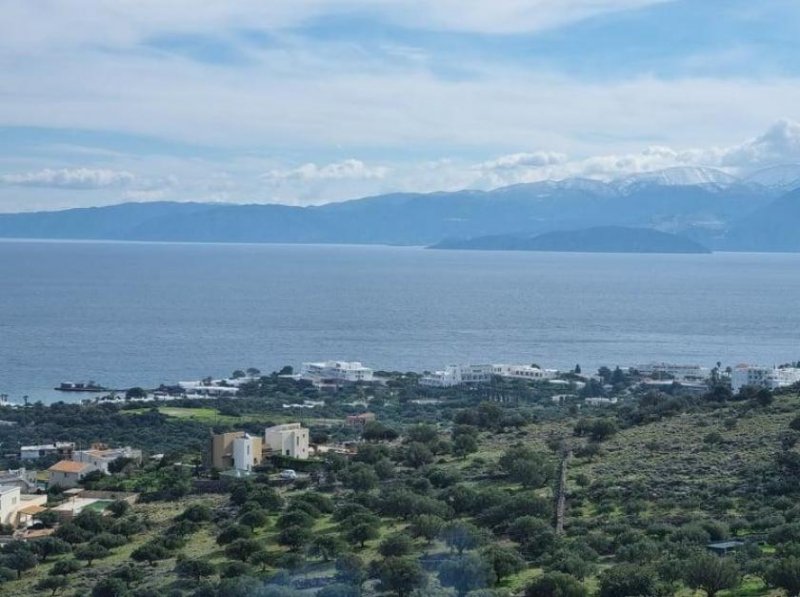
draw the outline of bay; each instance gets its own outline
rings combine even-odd
[[[563,368],[629,365],[653,360],[703,364],[749,362],[770,365],[800,359],[800,254],[720,253],[708,255],[653,255],[435,251],[409,247],[14,241],[0,241],[0,391],[16,402],[24,395],[46,402],[81,399],[52,390],[60,381],[95,381],[109,387],[147,386],[230,373],[233,369],[254,366],[266,372],[307,360],[336,359],[359,360],[377,369],[423,371],[451,363],[512,362]]]

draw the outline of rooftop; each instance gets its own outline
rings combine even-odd
[[[48,471],[54,472],[73,473],[79,473],[91,467],[88,463],[84,463],[70,460],[62,460],[49,468]]]

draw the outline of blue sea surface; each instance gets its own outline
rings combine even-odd
[[[458,362],[515,362],[562,368],[628,365],[655,360],[702,364],[751,362],[771,365],[800,359],[800,254],[649,255],[447,251],[375,246],[266,245],[5,241],[0,242],[0,391],[16,402],[24,395],[47,402],[85,398],[57,393],[52,388],[63,381],[94,381],[110,387],[147,386],[230,373],[235,368],[255,366],[265,371],[316,359],[360,360],[376,369],[427,370]]]

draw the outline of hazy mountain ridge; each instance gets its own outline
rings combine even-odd
[[[496,235],[534,236],[548,232],[610,226],[652,229],[682,235],[713,248],[732,250],[800,250],[789,230],[800,225],[800,214],[793,210],[794,202],[781,196],[798,167],[786,166],[741,179],[713,169],[681,168],[627,177],[610,183],[579,178],[512,185],[489,191],[472,190],[428,193],[396,193],[310,207],[301,207],[273,204],[134,203],[50,212],[0,214],[0,238],[104,239],[117,240],[227,242],[338,243],[432,245],[446,238],[473,238]],[[787,228],[780,240],[769,230]]]
[[[445,240],[428,248],[434,249],[526,251],[583,252],[622,253],[658,253],[687,254],[710,253],[709,248],[687,238],[651,229],[607,226],[565,231],[554,231],[535,236],[523,236],[507,235],[489,236],[463,240]]]

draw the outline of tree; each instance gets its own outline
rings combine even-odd
[[[364,426],[362,432],[362,438],[367,441],[391,441],[395,439],[399,436],[398,432],[388,427],[377,421],[368,421]]]
[[[398,532],[387,536],[381,542],[378,548],[379,553],[384,557],[400,557],[408,555],[413,551],[413,543],[411,537],[407,534],[403,532]]]
[[[17,573],[17,579],[21,578],[22,572],[29,570],[35,567],[38,561],[35,554],[28,548],[26,549],[18,549],[8,553],[4,553],[0,559],[0,565],[13,570]]]
[[[309,549],[310,555],[321,557],[326,562],[332,559],[344,550],[345,546],[344,542],[336,535],[330,534],[323,534],[312,539]]]
[[[123,597],[128,594],[127,588],[125,584],[121,579],[111,576],[100,579],[91,592],[92,597]]]
[[[233,379],[240,379],[246,377],[246,375],[245,371],[238,369],[234,371],[233,370],[231,377]]]
[[[410,531],[414,537],[419,537],[424,538],[426,542],[430,544],[441,532],[444,522],[439,516],[423,514],[415,517],[412,521],[410,527]]]
[[[132,387],[126,391],[125,396],[125,400],[138,399],[142,399],[147,397],[147,392],[143,388],[139,387]]]
[[[624,597],[652,595],[656,594],[657,579],[654,571],[639,565],[625,563],[608,568],[600,577],[600,588],[597,597]]]
[[[179,559],[176,564],[176,573],[180,576],[194,579],[198,583],[204,578],[211,576],[216,573],[216,568],[214,564],[206,560],[200,559]],[[232,544],[227,548],[229,549],[236,544]]]
[[[251,528],[247,526],[239,524],[231,524],[222,529],[216,540],[218,545],[226,545],[238,539],[249,538],[253,535]]]
[[[259,566],[262,572],[265,571],[266,567],[270,565],[273,561],[272,555],[263,548],[260,548],[252,554],[249,559],[249,562],[257,566]]]
[[[366,578],[366,568],[364,562],[358,555],[350,553],[341,556],[335,561],[336,577],[337,581],[353,585],[360,587]]]
[[[499,466],[508,473],[509,477],[512,481],[520,483],[524,486],[534,488],[542,487],[553,477],[553,467],[547,455],[533,450],[527,447],[514,447],[507,450],[499,460]]]
[[[135,549],[131,554],[131,558],[136,561],[149,563],[153,567],[157,561],[169,558],[170,554],[169,550],[159,543],[151,541]]]
[[[82,568],[81,564],[75,558],[67,558],[65,559],[61,559],[55,562],[50,570],[50,574],[54,575],[63,576],[76,572]]]
[[[362,549],[365,545],[366,541],[379,538],[379,530],[378,525],[365,518],[359,517],[353,517],[356,523],[345,532],[345,537],[348,542],[352,544],[358,544]]]
[[[391,557],[386,559],[377,565],[377,576],[380,582],[380,590],[396,593],[397,597],[406,597],[414,590],[423,586],[426,580],[426,576],[419,563],[415,559]]]
[[[65,554],[72,552],[72,546],[67,542],[52,536],[48,536],[31,542],[31,546],[44,562],[51,556]]]
[[[268,526],[269,518],[265,510],[258,507],[244,513],[239,520],[240,523],[253,529],[259,528]]]
[[[356,462],[346,469],[341,476],[343,484],[348,488],[358,492],[367,492],[373,489],[377,486],[379,479],[372,466],[361,462]]]
[[[482,551],[483,558],[491,565],[498,583],[505,578],[519,572],[525,568],[525,561],[515,549],[504,547],[497,545],[491,545]]]
[[[463,459],[469,454],[474,453],[478,451],[478,443],[477,438],[473,435],[459,435],[453,439],[453,454],[458,457]]]
[[[51,591],[51,595],[54,596],[61,590],[67,587],[69,583],[68,578],[61,576],[47,576],[38,581],[36,588],[43,591]]]
[[[178,519],[199,523],[210,521],[212,520],[212,512],[210,507],[205,504],[192,504],[185,509],[179,516]]]
[[[454,588],[459,597],[464,597],[469,591],[490,586],[497,580],[491,565],[476,554],[469,554],[461,557],[443,562],[439,567],[438,576],[441,586]]]
[[[285,546],[289,547],[290,550],[297,551],[311,539],[311,533],[309,529],[301,526],[290,526],[281,530],[278,536],[278,543]]]
[[[253,378],[259,376],[261,372],[258,368],[252,367],[248,367],[246,370],[247,376]],[[289,369],[289,373],[287,374],[291,374],[293,370],[290,366]],[[285,366],[284,369],[286,369]]]
[[[414,469],[430,463],[433,461],[433,454],[426,444],[418,442],[412,442],[407,445],[403,451],[403,458],[406,464]]]
[[[90,567],[95,560],[104,558],[110,556],[110,551],[98,543],[92,542],[78,547],[75,551],[75,557],[80,560],[84,560],[87,562],[87,566]]]
[[[800,556],[794,556],[779,560],[767,570],[766,579],[771,586],[782,588],[791,596],[800,595]]]
[[[704,590],[709,597],[715,597],[718,592],[725,589],[733,588],[739,585],[741,578],[740,572],[737,565],[733,559],[720,557],[710,554],[700,554],[684,563],[685,575],[685,581],[691,588]]]
[[[110,513],[116,518],[120,518],[129,512],[131,507],[129,503],[123,500],[114,500],[107,508]]]
[[[473,523],[454,521],[444,526],[442,533],[443,538],[446,544],[460,555],[462,555],[464,551],[473,549],[483,542],[484,537],[480,530]]]
[[[125,583],[126,587],[130,588],[144,579],[144,571],[138,566],[128,563],[127,563],[114,570],[112,576],[121,580]]]
[[[588,593],[587,589],[576,579],[570,575],[559,572],[549,572],[539,577],[528,586],[525,591],[525,597],[587,597]]]
[[[225,550],[226,556],[230,558],[245,562],[253,553],[259,549],[259,543],[253,539],[237,539],[228,545]]]

